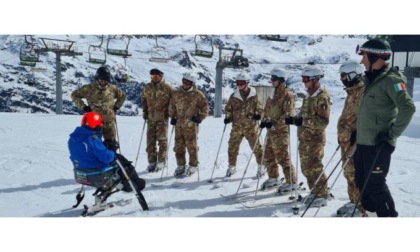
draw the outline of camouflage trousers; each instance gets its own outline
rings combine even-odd
[[[168,146],[167,141],[168,121],[153,121],[147,120],[147,144],[146,151],[148,155],[148,162],[150,163],[161,162],[165,162],[167,154],[167,150]],[[157,145],[158,143],[159,150],[157,150]]]
[[[103,132],[103,136],[104,140],[116,140],[116,122],[114,118],[112,119],[110,119],[104,118]]]
[[[184,125],[176,125],[175,130],[175,143],[174,150],[177,163],[178,166],[186,166],[186,150],[188,151],[189,157],[189,166],[198,166],[199,162],[198,161],[198,147],[197,142],[198,126],[188,127]]]
[[[282,168],[285,179],[287,183],[292,184],[296,183],[296,172],[291,162],[288,150],[288,131],[280,131],[268,130],[267,142],[265,148],[264,159],[264,163],[267,168],[269,178],[278,178],[279,176],[278,164],[280,164]]]
[[[352,156],[348,161],[345,167],[344,168],[344,176],[347,181],[347,185],[348,185],[347,189],[350,201],[350,202],[355,203],[358,201],[360,195],[360,191],[356,183],[355,178],[354,156]],[[342,142],[341,145],[341,153],[342,157],[345,157],[346,153],[350,148],[350,142]],[[359,201],[358,208],[361,212],[365,212],[365,211],[361,205],[361,201],[360,203]],[[343,166],[347,160],[348,159],[344,159],[342,162]]]
[[[323,167],[322,161],[324,154],[324,149],[325,141],[310,142],[308,141],[299,141],[299,152],[301,164],[302,172],[307,179],[307,183],[312,193],[317,197],[327,198],[327,193],[328,187],[327,182],[327,178],[323,172],[324,165]],[[318,181],[316,185],[314,184],[322,172],[322,174]]]
[[[257,128],[248,129],[244,129],[232,128],[229,139],[228,144],[228,159],[229,165],[236,165],[240,145],[244,137],[245,137],[248,142],[251,149],[254,149],[254,145],[256,144],[255,148],[254,153],[256,157],[256,160],[259,165],[262,164],[262,147],[258,138],[259,138],[258,132]]]

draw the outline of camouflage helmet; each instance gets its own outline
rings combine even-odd
[[[102,66],[97,69],[96,74],[95,76],[96,80],[104,80],[108,82],[111,82],[111,74],[109,68],[105,66]]]
[[[310,80],[315,79],[319,79],[324,77],[324,73],[322,69],[319,67],[314,65],[310,65],[306,67],[302,70],[302,72],[301,76],[304,77],[309,77]]]
[[[192,82],[192,83],[196,83],[197,79],[196,75],[194,73],[190,72],[187,72],[183,74],[183,79],[185,79]]]
[[[82,118],[81,125],[93,129],[101,129],[99,128],[103,126],[103,118],[99,113],[93,112],[86,112]]]

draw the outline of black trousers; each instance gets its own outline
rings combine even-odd
[[[391,155],[396,148],[387,143],[380,147],[375,146],[357,145],[356,152],[354,157],[355,165],[355,181],[361,192],[367,180],[366,188],[361,197],[361,204],[367,211],[374,212],[380,217],[397,217],[398,213],[395,209],[395,205],[389,189],[386,183],[386,177],[389,171],[391,158]]]

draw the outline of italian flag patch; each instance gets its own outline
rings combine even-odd
[[[394,88],[396,92],[402,91],[406,91],[406,87],[404,83],[397,83],[399,84],[394,84]]]

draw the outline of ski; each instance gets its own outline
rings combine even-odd
[[[121,199],[121,200],[110,202],[105,204],[101,206],[96,204],[89,207],[90,206],[85,205],[83,206],[84,208],[81,214],[82,217],[94,216],[99,213],[104,211],[107,209],[112,208],[116,206],[124,206],[130,204],[132,201],[132,199]]]

